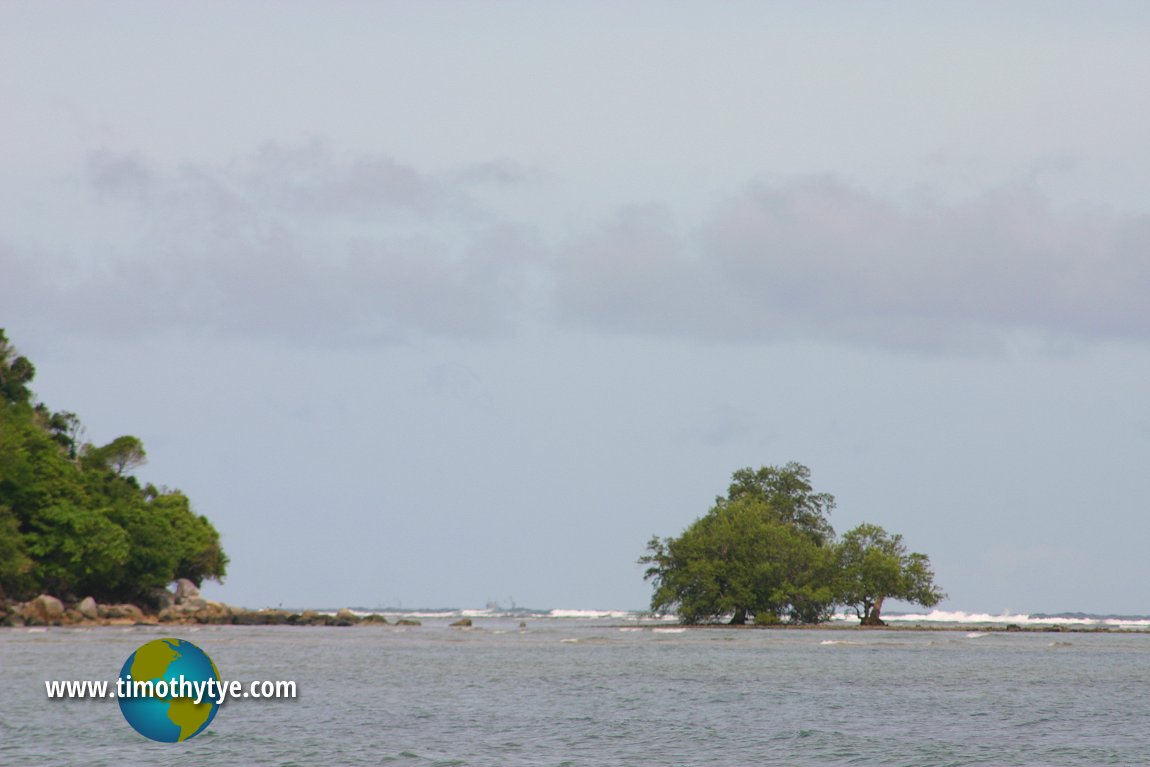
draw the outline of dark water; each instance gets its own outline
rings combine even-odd
[[[413,629],[263,627],[0,630],[0,765],[104,765],[184,763],[202,765],[685,765],[1133,765],[1150,763],[1150,635],[852,631],[622,630],[603,621],[533,620],[521,631],[516,620],[491,619],[470,630],[451,629],[438,620]],[[128,655],[144,641],[172,635],[191,640],[210,654],[225,679],[295,679],[300,698],[277,701],[239,700],[225,704],[207,732],[184,744],[151,744],[122,721],[116,701],[48,701],[45,679],[112,679]]]

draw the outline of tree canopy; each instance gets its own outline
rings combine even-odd
[[[928,558],[921,553],[909,553],[898,534],[889,534],[881,526],[865,523],[845,533],[838,547],[838,601],[853,609],[864,625],[885,625],[881,618],[881,609],[885,599],[892,598],[929,607],[935,605],[946,596],[933,582],[934,575]]]
[[[816,622],[825,618],[833,605],[832,552],[829,543],[834,534],[827,516],[834,506],[833,496],[813,492],[807,467],[792,462],[783,467],[765,467],[758,470],[743,469],[734,473],[727,495],[718,497],[712,509],[676,538],[652,538],[641,562],[649,566],[645,576],[656,584],[650,608],[657,612],[676,612],[685,623],[711,622],[729,615],[732,623],[742,624],[752,617],[760,624],[779,621]]]
[[[85,431],[74,412],[54,412],[36,400],[30,386],[35,370],[30,361],[19,355],[0,328],[0,596],[23,598],[45,591],[65,598],[91,595],[101,600],[147,600],[151,591],[183,576],[199,584],[205,579],[223,579],[228,561],[216,530],[206,518],[195,514],[183,493],[140,484],[132,472],[143,464],[147,456],[141,439],[130,435],[120,436],[99,447],[83,441]]]
[[[931,606],[944,597],[934,584],[929,561],[923,554],[907,554],[899,536],[891,536],[875,525],[861,525],[838,542],[828,517],[836,505],[833,495],[814,492],[808,467],[793,462],[781,467],[743,468],[734,473],[726,496],[719,496],[710,510],[676,537],[652,537],[640,562],[648,566],[645,577],[655,585],[650,608],[657,613],[676,613],[685,624],[729,619],[732,624],[781,622],[816,623],[828,619],[836,605],[854,606],[864,623],[878,624],[883,599],[890,597]]]

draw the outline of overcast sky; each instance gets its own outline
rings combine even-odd
[[[1150,381],[1150,4],[1033,2],[717,3],[4,2],[0,10],[0,326],[39,369],[35,389],[50,408],[77,411],[97,444],[127,432],[142,437],[150,455],[140,479],[182,489],[222,533],[231,573],[209,596],[245,606],[481,606],[489,600],[542,608],[645,608],[651,593],[636,562],[651,534],[674,535],[707,510],[736,468],[798,461],[810,467],[816,488],[837,496],[836,530],[874,521],[931,557],[949,610],[1149,613]]]

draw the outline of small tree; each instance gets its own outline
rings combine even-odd
[[[28,385],[35,376],[35,368],[28,358],[18,355],[14,347],[8,340],[4,330],[0,327],[0,400],[12,403],[27,403],[31,398],[31,392]]]
[[[884,599],[893,598],[931,608],[946,596],[933,582],[934,576],[928,557],[919,553],[908,553],[900,535],[887,533],[881,526],[864,523],[844,534],[838,546],[838,602],[854,609],[862,625],[880,626],[885,624],[880,617]]]
[[[783,467],[745,468],[734,474],[727,496],[718,498],[711,510],[674,538],[652,538],[641,563],[649,565],[645,577],[656,585],[650,608],[657,612],[675,612],[684,623],[715,621],[729,615],[731,624],[744,624],[751,618],[762,624],[784,620],[811,624],[828,618],[833,597],[834,563],[830,541],[834,533],[825,516],[835,503],[829,494],[813,494],[807,468],[793,462]]]
[[[116,476],[121,477],[145,464],[147,460],[147,455],[142,442],[139,438],[131,435],[125,435],[116,438],[105,446],[88,448],[83,458],[87,468],[104,469],[113,472]]]

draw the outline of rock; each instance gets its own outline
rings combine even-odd
[[[91,620],[97,620],[99,617],[98,607],[96,602],[93,597],[89,596],[82,599],[75,609],[84,619]]]
[[[342,626],[345,621],[347,625],[354,625],[359,623],[361,619],[358,615],[348,608],[342,608],[337,611],[335,618]]]
[[[191,581],[185,578],[181,578],[176,582],[176,586],[174,598],[176,604],[183,604],[186,600],[200,597],[200,592],[197,586]]]
[[[98,612],[99,617],[112,620],[121,620],[128,619],[134,621],[143,621],[145,617],[143,612],[137,605],[124,603],[126,604],[106,605],[98,605]]]
[[[170,606],[160,611],[157,616],[160,622],[165,623],[186,623],[191,621],[190,614],[176,606]]]
[[[370,623],[383,625],[387,625],[389,623],[385,617],[381,615],[372,613],[362,618],[361,623]]]
[[[236,610],[224,604],[210,600],[201,600],[204,604],[196,608],[192,613],[196,623],[218,625],[232,623]]]
[[[175,598],[171,591],[163,588],[155,588],[148,593],[147,598],[149,605],[157,611],[161,611],[175,604]]]
[[[65,611],[63,603],[55,597],[47,594],[42,594],[24,604],[22,612],[26,622],[34,619],[45,625],[59,621],[64,617]]]
[[[397,620],[395,624],[397,626],[422,626],[421,621],[414,619],[406,618],[402,618]]]
[[[450,624],[451,627],[469,627],[473,626],[471,618],[462,618]]]
[[[322,615],[313,610],[307,610],[302,613],[289,615],[287,622],[292,625],[310,626],[321,625],[326,625],[327,616]]]
[[[313,611],[307,611],[304,617],[297,618],[293,624],[289,616],[289,622],[294,625],[315,626],[348,626],[352,625],[350,621],[338,619],[335,616],[317,613]]]
[[[191,612],[197,612],[206,608],[209,604],[208,600],[198,596],[194,597],[189,597],[185,598],[181,601],[177,601],[176,605],[186,611]]]
[[[291,614],[283,610],[265,609],[263,610],[235,610],[231,616],[231,622],[235,625],[283,625],[290,622]]]

